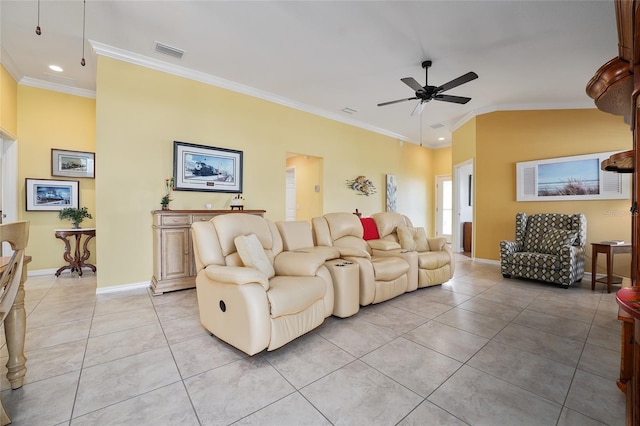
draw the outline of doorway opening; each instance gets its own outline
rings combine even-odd
[[[287,153],[286,164],[286,220],[304,220],[310,222],[312,218],[322,216],[323,214],[323,195],[322,191],[323,173],[323,158],[297,153]]]
[[[474,163],[472,159],[454,166],[454,170],[453,225],[453,248],[454,252],[464,253],[473,258],[473,224],[474,212],[473,208],[474,200]]]
[[[447,243],[451,243],[452,232],[453,228],[453,222],[452,218],[453,214],[453,187],[451,175],[441,175],[436,177],[436,236],[446,238]]]

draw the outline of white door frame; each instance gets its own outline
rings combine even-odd
[[[0,149],[2,152],[1,160],[2,166],[2,223],[16,222],[18,218],[18,212],[17,205],[18,201],[17,186],[18,168],[17,141],[12,138],[0,130]],[[3,256],[10,256],[12,251],[8,243],[4,243],[0,250]]]
[[[286,167],[285,190],[285,221],[295,221],[297,216],[297,210],[296,187],[296,169],[295,165],[290,167]],[[293,201],[290,199],[291,196],[288,185],[289,185],[289,173],[293,172],[293,182],[294,188],[293,193]],[[289,216],[289,205],[293,202],[293,216]]]
[[[449,175],[436,175],[436,217],[436,237],[445,237],[448,243],[451,243],[452,234],[442,234],[443,225],[443,221],[442,206],[443,202],[442,197],[442,182],[447,181],[452,181],[452,177],[449,173]],[[453,204],[452,206],[452,219],[453,217]],[[453,190],[451,195],[453,198]],[[453,187],[453,181],[452,183],[452,189]],[[452,224],[453,227],[453,221]]]
[[[471,164],[472,175],[475,175],[474,168],[474,160],[471,159],[455,165],[454,164],[453,189],[453,251],[458,253],[463,252],[462,241],[461,223],[460,216],[461,213],[460,198],[461,189],[462,185],[468,185],[468,182],[461,178],[461,169]],[[472,194],[472,200],[473,198],[473,188],[471,188]],[[475,211],[472,216],[475,217]],[[473,186],[475,187],[475,181]]]

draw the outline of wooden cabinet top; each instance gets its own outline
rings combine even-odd
[[[264,217],[265,210],[156,210],[151,212],[153,216],[153,228],[176,227],[189,227],[193,222],[208,221],[218,215],[242,213],[256,215]]]
[[[262,214],[266,213],[266,210],[208,210],[204,209],[202,210],[155,210],[150,213],[155,214],[160,214],[164,215],[171,214],[209,214],[216,215],[234,213],[258,214]]]

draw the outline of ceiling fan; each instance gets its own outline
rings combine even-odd
[[[428,86],[428,68],[432,65],[432,61],[423,61],[422,66],[425,70],[425,86],[422,86],[412,77],[403,78],[400,80],[410,87],[415,91],[415,96],[410,98],[405,98],[378,104],[378,107],[411,100],[420,100],[411,114],[413,117],[416,113],[420,114],[426,103],[433,100],[456,103],[461,104],[465,104],[472,99],[467,97],[447,95],[441,93],[478,78],[478,75],[474,72],[469,72],[440,86]]]

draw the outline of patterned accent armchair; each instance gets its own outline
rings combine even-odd
[[[560,284],[566,287],[581,280],[584,274],[587,219],[583,214],[573,214],[543,213],[529,216],[525,213],[521,212],[516,214],[515,241],[500,241],[501,274],[506,278],[515,277],[520,277]]]

